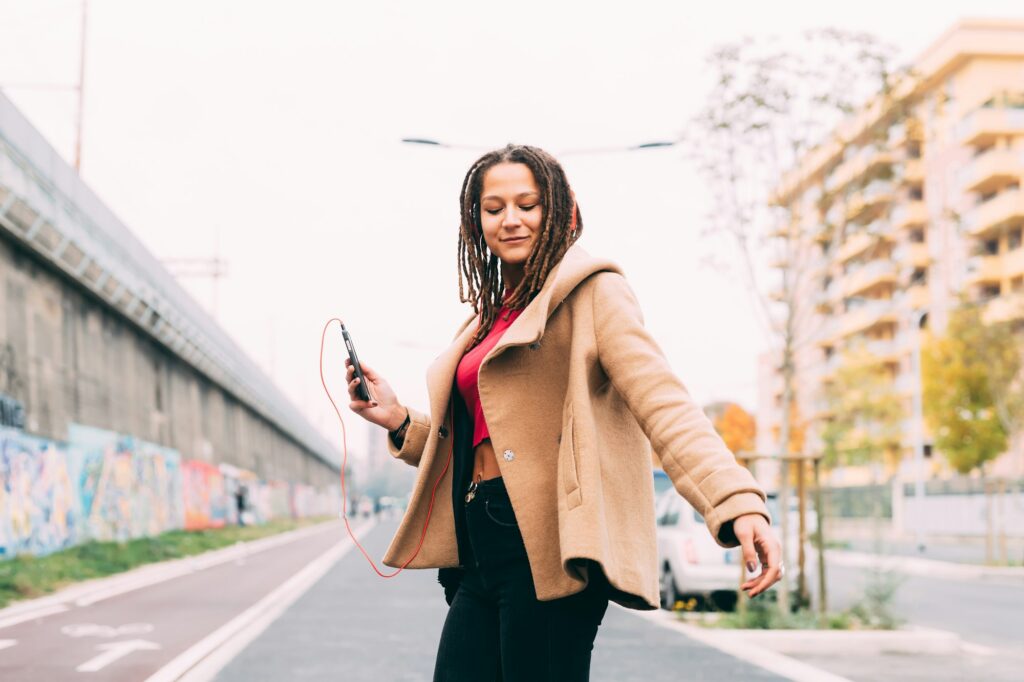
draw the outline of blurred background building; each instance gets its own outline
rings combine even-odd
[[[1021,317],[1024,288],[1024,196],[1019,185],[1024,174],[1024,20],[963,20],[927,48],[893,92],[873,99],[836,129],[831,140],[814,148],[777,188],[777,201],[802,218],[784,238],[809,240],[817,257],[812,276],[803,281],[798,295],[814,310],[799,323],[813,340],[796,351],[795,415],[806,428],[806,450],[822,450],[821,431],[831,417],[826,390],[852,349],[866,350],[885,371],[908,416],[914,414],[913,399],[920,386],[913,362],[914,348],[930,330],[942,330],[961,293],[985,308],[986,319]],[[760,356],[757,450],[778,453],[783,383],[778,368],[780,355],[769,352]],[[831,473],[831,484],[852,485],[898,474],[914,476],[915,419],[911,416],[901,422],[902,456],[880,472],[868,466],[835,467]],[[952,471],[934,452],[927,426],[923,424],[925,476],[944,477]],[[994,462],[994,474],[1024,476],[1024,455],[1017,446]]]

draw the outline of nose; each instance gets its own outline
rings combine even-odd
[[[520,213],[517,207],[514,206],[507,209],[504,213],[502,224],[503,226],[514,227],[522,224]]]

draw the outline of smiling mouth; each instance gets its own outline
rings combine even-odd
[[[512,242],[519,242],[524,241],[528,238],[524,236],[525,237],[514,238],[508,239],[502,240],[507,243]]]

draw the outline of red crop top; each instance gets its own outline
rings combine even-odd
[[[507,321],[503,319],[507,310],[503,305],[488,335],[476,346],[464,355],[456,369],[456,380],[459,391],[473,420],[473,447],[490,436],[479,398],[478,379],[479,369],[482,361],[487,354],[497,343],[503,334],[524,309],[512,310]]]

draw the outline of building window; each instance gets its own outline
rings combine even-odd
[[[998,238],[994,239],[990,239],[985,241],[983,245],[983,255],[998,255],[999,251],[999,242]]]
[[[995,284],[988,284],[981,287],[981,295],[982,299],[987,299],[997,297],[1001,294],[1001,285],[997,283]]]
[[[907,149],[907,154],[908,158],[913,159],[917,159],[921,158],[921,147],[920,142],[913,141],[908,144]]]
[[[908,197],[912,200],[923,200],[923,188],[919,186],[913,186],[909,188]]]
[[[911,285],[922,285],[927,283],[927,268],[915,268],[912,274],[911,281]]]
[[[1012,292],[1018,292],[1024,289],[1024,276],[1016,276],[1010,280],[1010,288]]]
[[[1010,251],[1020,248],[1022,239],[1022,226],[1015,227],[1008,232],[1007,243],[1007,249]]]
[[[915,228],[909,232],[909,238],[910,242],[915,243],[925,243],[925,233],[923,229],[919,228]]]

